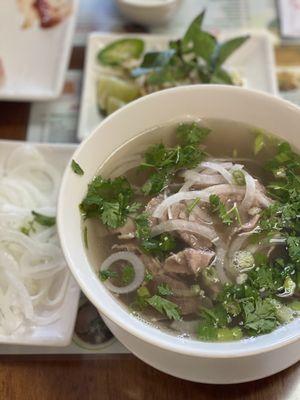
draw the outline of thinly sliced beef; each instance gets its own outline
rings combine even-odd
[[[199,311],[200,301],[199,303],[199,298],[195,297],[174,297],[170,298],[170,300],[179,306],[182,315],[186,315],[193,314]]]
[[[164,271],[170,273],[189,274],[195,274],[203,269],[209,265],[212,259],[216,255],[213,251],[202,249],[197,250],[189,248],[171,256],[166,259],[163,267]]]
[[[195,249],[208,248],[212,248],[212,243],[207,239],[199,235],[194,234],[189,232],[184,232],[178,231],[177,234],[188,246]],[[171,210],[173,219],[182,219],[189,220],[189,216],[188,214],[186,205],[182,203],[177,203],[179,204],[174,205]],[[194,214],[191,220],[195,222],[199,222],[199,224],[203,224],[203,220],[198,216]]]
[[[152,198],[146,206],[145,211],[145,212],[149,214],[149,223],[151,228],[160,222],[168,219],[166,213],[160,220],[156,218],[152,217],[152,215],[160,203],[164,200],[164,197],[161,193],[159,196]]]
[[[154,293],[155,292],[156,292],[159,285],[167,285],[170,290],[176,295],[176,294],[180,296],[181,293],[184,293],[189,291],[189,286],[185,283],[166,274],[159,274],[161,275],[156,275],[153,280],[153,281],[150,282],[150,286]]]

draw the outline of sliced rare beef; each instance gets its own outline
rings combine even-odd
[[[171,298],[170,296],[170,300],[179,306],[182,315],[186,315],[193,314],[199,312],[200,305],[200,301],[199,297],[176,297],[172,296]]]
[[[185,243],[190,247],[195,249],[208,248],[212,247],[211,241],[199,235],[188,232],[184,232],[178,231],[177,234],[181,240]],[[190,220],[194,222],[199,222],[199,224],[203,224],[204,222],[198,215],[194,214],[191,220],[188,213],[186,204],[178,203],[172,207],[171,211],[173,219],[181,219]],[[206,218],[206,213],[205,216]]]
[[[164,199],[164,196],[161,194],[156,197],[152,198],[146,206],[145,208],[145,212],[149,214],[149,223],[151,228],[153,227],[162,221],[167,220],[167,215],[163,216],[163,218],[159,219],[152,217],[152,215],[159,204],[161,204]]]
[[[178,253],[170,256],[165,260],[163,267],[164,271],[171,273],[175,273],[192,275],[197,273],[209,265],[215,254],[213,251],[206,249],[196,249],[188,248]]]

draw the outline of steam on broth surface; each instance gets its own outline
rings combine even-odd
[[[300,309],[300,286],[299,191],[299,156],[293,152],[287,143],[281,143],[252,127],[231,121],[206,119],[199,122],[184,122],[156,128],[140,135],[119,148],[101,167],[99,173],[90,184],[85,198],[80,205],[90,261],[103,283],[129,311],[160,328],[171,332],[210,341],[232,340],[269,333],[281,324],[290,322]]]

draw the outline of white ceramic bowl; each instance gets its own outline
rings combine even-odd
[[[58,213],[58,227],[63,250],[69,265],[82,290],[103,315],[108,326],[119,340],[141,359],[160,370],[179,377],[195,381],[211,383],[226,383],[241,382],[260,378],[282,370],[300,359],[300,318],[270,334],[251,339],[227,343],[207,343],[174,337],[145,324],[132,316],[119,304],[100,282],[89,263],[82,240],[81,221],[78,206],[86,192],[87,186],[100,166],[118,147],[142,132],[154,126],[189,117],[223,118],[253,125],[261,128],[287,140],[299,150],[300,146],[299,128],[300,124],[300,109],[288,102],[263,93],[235,87],[215,85],[195,85],[164,90],[142,98],[128,105],[105,119],[98,127],[79,147],[74,155],[74,159],[81,165],[86,173],[81,177],[74,174],[70,167],[66,169],[59,198]]]
[[[170,20],[177,10],[181,2],[181,0],[116,0],[116,1],[121,12],[125,17],[134,22],[147,26],[154,26],[161,25],[165,23]]]

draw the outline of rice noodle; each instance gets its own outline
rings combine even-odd
[[[55,226],[49,227],[43,226],[33,221],[32,210],[48,216],[55,216],[55,203],[60,181],[60,174],[54,167],[46,162],[43,157],[33,146],[21,146],[16,148],[4,162],[5,167],[0,178],[0,334],[23,333],[27,329],[32,329],[32,324],[43,325],[52,323],[60,317],[60,309],[63,302],[70,277],[70,273],[66,267],[63,255],[60,248]],[[20,231],[22,227],[28,229],[28,236]]]
[[[197,222],[188,221],[179,219],[173,219],[175,220],[170,220],[161,223],[153,227],[151,231],[151,236],[153,237],[165,232],[176,231],[176,230],[184,232],[189,232],[200,235],[212,241],[217,239],[217,235],[215,230],[209,227],[201,225]]]
[[[143,263],[139,257],[135,253],[127,251],[121,251],[112,254],[104,260],[100,268],[100,271],[104,271],[108,269],[111,265],[117,261],[124,260],[130,262],[130,263],[134,269],[135,275],[133,281],[126,286],[116,286],[108,279],[102,283],[111,291],[118,294],[122,294],[129,293],[137,289],[142,283],[144,279],[145,273],[145,267]]]

